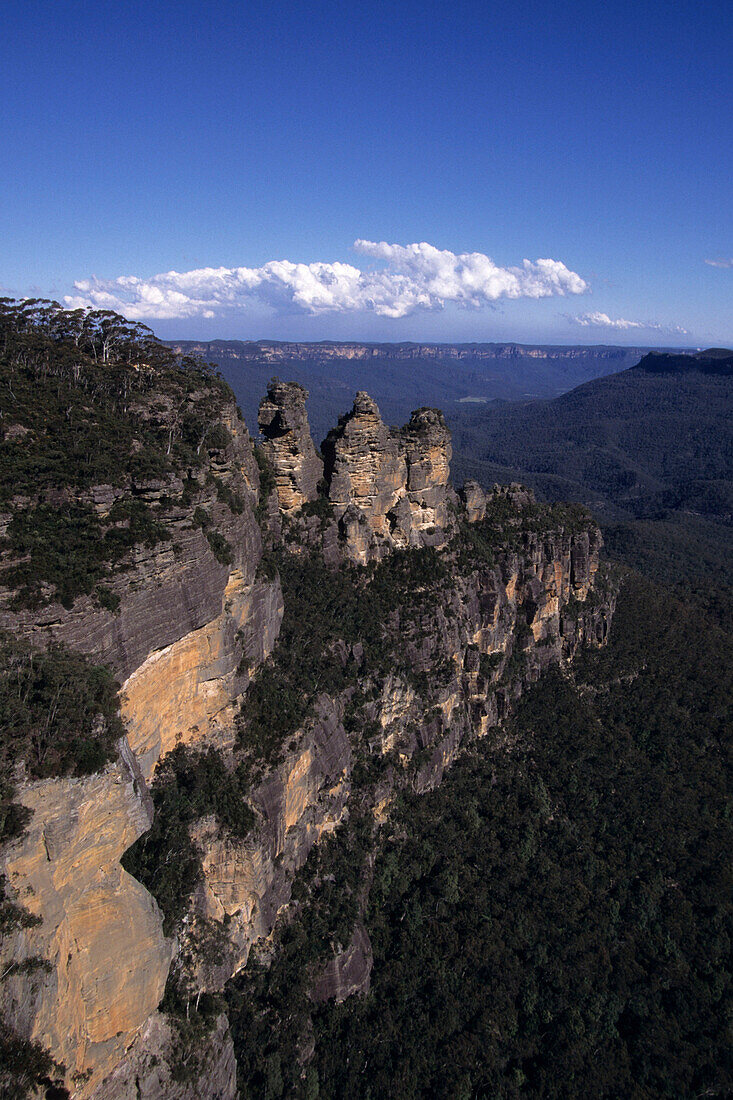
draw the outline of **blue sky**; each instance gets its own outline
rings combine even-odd
[[[4,292],[110,305],[147,321],[164,337],[480,340],[699,345],[733,343],[732,78],[733,17],[729,3],[607,2],[318,2],[47,2],[4,0],[0,61],[5,161],[0,179],[0,284]]]

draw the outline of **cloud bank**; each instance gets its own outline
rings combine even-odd
[[[653,321],[638,321],[622,318],[612,319],[608,314],[598,311],[577,315],[565,315],[569,321],[582,327],[600,327],[618,330],[644,329],[665,333],[687,335],[688,331],[679,325],[666,325]]]
[[[435,310],[450,302],[477,309],[499,299],[538,298],[584,293],[589,287],[582,277],[555,259],[524,260],[520,266],[500,267],[488,256],[479,252],[456,254],[425,243],[402,245],[356,240],[354,250],[384,265],[367,271],[342,262],[295,263],[287,260],[273,260],[258,268],[205,268],[182,273],[171,271],[144,279],[132,275],[109,280],[92,277],[74,282],[76,294],[64,297],[68,308],[110,309],[139,321],[216,317],[260,303],[280,312],[316,315],[367,311],[381,317],[402,318],[420,309]]]
[[[715,268],[728,269],[733,268],[733,258],[728,258],[721,257],[713,259],[706,259],[705,263]]]

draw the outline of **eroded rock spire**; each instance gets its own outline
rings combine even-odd
[[[318,494],[318,485],[323,475],[323,465],[311,438],[305,404],[308,394],[307,390],[296,382],[285,383],[273,378],[259,407],[258,426],[264,438],[263,449],[274,470],[276,490],[281,511],[287,514],[297,512],[305,503],[316,500]]]

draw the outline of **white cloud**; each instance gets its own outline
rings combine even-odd
[[[729,258],[719,257],[721,258],[710,259],[706,259],[705,263],[712,267],[726,269],[733,268],[733,258]]]
[[[260,303],[279,311],[294,311],[314,315],[368,311],[383,317],[402,318],[418,309],[438,309],[448,302],[477,308],[501,298],[537,298],[583,293],[589,289],[586,281],[559,261],[550,259],[524,260],[521,266],[502,268],[482,252],[457,254],[422,242],[406,246],[358,240],[353,245],[357,251],[385,265],[368,271],[342,262],[295,263],[287,260],[271,261],[258,268],[207,268],[181,273],[173,271],[143,279],[131,275],[109,280],[94,277],[74,282],[75,294],[64,298],[70,308],[86,307],[115,310],[134,320],[184,319],[194,317],[213,317]]]
[[[687,335],[688,331],[679,325],[666,325],[653,321],[637,321],[620,318],[613,319],[606,313],[599,311],[595,311],[579,315],[565,315],[568,320],[574,324],[584,327],[600,327],[621,330],[640,329],[672,334]]]

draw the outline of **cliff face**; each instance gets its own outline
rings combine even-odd
[[[386,357],[401,361],[412,361],[417,359],[452,360],[474,359],[487,362],[499,359],[511,359],[521,355],[539,359],[578,359],[589,355],[589,349],[582,347],[535,346],[512,343],[464,344],[423,344],[411,343],[367,344],[347,342],[316,342],[312,343],[257,341],[216,341],[211,343],[185,342],[174,345],[179,349],[206,356],[211,355],[278,364],[296,361],[365,360]],[[624,357],[625,349],[616,347],[591,349],[596,357],[617,360]]]
[[[49,968],[26,974],[20,969],[5,982],[2,1007],[20,1032],[41,1041],[66,1068],[68,1077],[83,1089],[92,1089],[121,1058],[130,1039],[156,1008],[163,994],[174,945],[163,937],[160,911],[150,894],[120,867],[120,856],[151,824],[153,809],[131,752],[123,744],[119,761],[90,779],[60,779],[30,783],[21,789],[20,802],[34,813],[26,835],[3,852],[4,871],[15,896],[42,923],[16,932],[2,947],[3,969],[40,955]]]
[[[114,610],[102,607],[92,597],[81,595],[69,609],[54,601],[37,610],[14,608],[12,590],[0,586],[0,626],[43,649],[52,642],[63,643],[109,665],[120,679],[124,680],[153,652],[171,644],[216,618],[221,612],[232,568],[240,570],[244,584],[252,584],[261,554],[261,536],[253,511],[259,489],[259,474],[248,432],[233,403],[219,410],[219,422],[230,437],[227,445],[209,451],[204,465],[188,472],[188,477],[173,473],[166,480],[136,481],[121,486],[96,485],[81,495],[101,517],[109,516],[116,501],[134,501],[149,505],[165,500],[165,517],[170,537],[151,546],[143,542],[133,547],[128,567],[108,581],[112,597],[120,601]],[[227,543],[232,563],[220,561],[206,534],[215,529]],[[233,511],[224,497],[228,490],[240,501]],[[195,512],[204,520],[206,528],[194,521]],[[0,536],[8,529],[0,524]]]
[[[173,939],[166,939],[156,900],[119,865],[121,854],[150,827],[152,805],[147,787],[161,758],[180,743],[215,745],[232,768],[250,760],[242,750],[239,705],[262,664],[272,669],[284,610],[280,579],[261,569],[262,539],[255,514],[260,482],[249,436],[232,406],[221,411],[229,442],[212,450],[193,478],[91,489],[89,499],[105,515],[121,495],[168,499],[169,542],[134,548],[130,568],[112,581],[119,608],[107,611],[83,596],[69,610],[55,604],[37,611],[14,609],[8,592],[0,600],[0,623],[37,646],[60,641],[110,664],[119,678],[126,730],[116,762],[91,777],[18,782],[19,800],[34,812],[27,832],[1,853],[10,893],[43,923],[19,930],[2,945],[3,966],[17,964],[2,993],[3,1009],[21,1035],[40,1040],[66,1068],[65,1083],[72,1096],[119,1099],[159,1096],[177,1100],[234,1096],[236,1071],[226,1019],[218,1014],[185,1074],[174,1070],[181,1039],[174,1020],[158,1010],[171,966],[192,999],[221,989],[290,910],[293,878],[320,839],[334,831],[358,805],[381,821],[396,790],[434,787],[466,741],[496,731],[518,694],[550,664],[570,660],[578,645],[604,641],[613,607],[612,593],[596,594],[600,533],[590,520],[540,509],[520,487],[486,493],[476,484],[465,487],[462,503],[449,485],[450,435],[439,411],[419,408],[402,430],[386,427],[374,402],[363,392],[324,443],[322,463],[310,437],[301,386],[273,383],[259,413],[265,453],[275,477],[266,535],[272,551],[302,565],[305,586],[310,556],[348,573],[365,605],[378,598],[385,610],[371,642],[335,610],[326,661],[340,669],[336,688],[307,683],[308,705],[289,729],[276,757],[254,768],[247,797],[255,822],[246,836],[234,836],[214,813],[201,816],[188,829],[202,868],[184,920]],[[368,987],[372,951],[360,922],[315,978],[313,999],[341,998]],[[202,935],[214,930],[218,951],[199,951]],[[45,960],[50,970],[17,968],[32,955]],[[388,574],[390,559],[405,562],[407,572]],[[329,579],[312,596],[317,606]]]
[[[451,453],[450,434],[440,411],[424,408],[416,411],[404,429],[391,429],[383,423],[378,407],[366,392],[358,392],[352,409],[327,436],[322,445],[323,459],[317,454],[310,435],[305,408],[306,391],[298,384],[273,381],[260,407],[259,425],[265,438],[262,449],[272,469],[279,511],[285,520],[303,524],[302,508],[319,502],[319,486],[324,491],[319,503],[339,524],[332,532],[331,546],[335,553],[362,565],[379,559],[395,548],[444,544],[452,529],[448,503],[455,497],[448,485]]]
[[[372,531],[383,538],[388,538],[391,530],[398,531],[397,538],[404,540],[404,509],[401,517],[399,506],[403,499],[407,478],[406,464],[397,442],[382,421],[376,403],[365,393],[359,392],[352,410],[329,435],[324,442],[325,470],[329,498],[339,518],[350,507],[364,515]]]
[[[110,586],[119,606],[111,611],[82,595],[69,610],[54,602],[38,610],[14,608],[10,590],[0,590],[0,626],[38,648],[59,642],[109,664],[122,682],[121,702],[128,737],[118,746],[118,761],[97,776],[18,783],[17,800],[33,813],[27,832],[3,851],[1,865],[11,897],[43,921],[2,940],[2,969],[16,968],[0,991],[2,1011],[20,1035],[41,1042],[66,1069],[65,1084],[75,1096],[89,1096],[115,1067],[161,1001],[176,943],[164,936],[160,910],[151,895],[119,865],[120,856],[151,826],[153,807],[146,786],[160,757],[181,742],[231,743],[234,704],[276,641],[283,609],[279,582],[256,577],[263,546],[253,510],[259,495],[259,474],[248,433],[231,401],[217,411],[229,442],[209,450],[205,463],[187,476],[116,486],[94,486],[84,495],[103,518],[119,500],[169,501],[165,514],[171,537],[151,547],[141,543],[132,550],[129,567],[114,577]],[[50,970],[23,969],[27,959],[40,958]],[[169,1096],[199,1095],[194,1084],[188,1093],[168,1090]],[[152,1083],[148,1095],[162,1095]],[[195,511],[205,524],[192,520]]]
[[[247,585],[241,570],[232,570],[225,588],[220,613],[197,629],[185,634],[175,642],[151,653],[122,685],[122,714],[129,731],[130,743],[138,758],[145,778],[149,780],[159,759],[177,745],[208,741],[221,745],[231,742],[233,731],[231,705],[246,689],[252,674],[274,646],[282,616],[282,597],[277,585],[259,579]]]
[[[304,864],[312,848],[324,834],[332,832],[343,819],[350,791],[350,776],[353,766],[353,751],[342,722],[346,700],[323,696],[318,702],[314,718],[294,734],[295,747],[253,792],[253,804],[259,817],[254,832],[241,842],[227,835],[212,817],[198,822],[194,836],[203,854],[203,880],[192,905],[192,917],[214,920],[225,925],[228,944],[227,956],[215,967],[197,966],[197,982],[209,990],[219,989],[246,962],[251,945],[271,933],[279,910],[288,902],[294,873]]]
[[[212,817],[201,820],[194,835],[203,856],[203,880],[191,908],[191,929],[201,919],[217,921],[229,941],[225,957],[214,966],[196,965],[195,985],[217,991],[246,961],[252,945],[269,936],[280,912],[287,910],[294,874],[304,864],[314,844],[348,817],[354,797],[361,806],[365,798],[375,815],[383,815],[395,791],[405,786],[422,791],[434,788],[466,742],[496,731],[524,688],[552,664],[568,661],[581,644],[600,644],[605,640],[613,607],[613,595],[593,598],[600,545],[599,531],[592,524],[574,532],[559,527],[524,533],[490,565],[464,567],[456,559],[454,572],[431,592],[419,611],[396,604],[382,636],[384,661],[376,667],[365,657],[361,643],[339,643],[332,658],[353,670],[345,688],[335,695],[319,694],[311,717],[289,735],[283,759],[252,792],[258,821],[246,839],[232,838]],[[318,985],[318,996],[341,996],[349,981],[337,977],[343,965],[348,973],[358,965],[348,953],[334,962]],[[488,507],[516,510],[518,523],[523,503],[534,508],[530,493],[508,490],[489,495]],[[379,773],[372,788],[361,777],[365,769]],[[359,949],[353,953],[363,964],[369,953]]]
[[[165,1014],[154,1012],[147,1020],[135,1039],[128,1053],[116,1068],[92,1094],[93,1100],[159,1100],[162,1096],[170,1100],[199,1100],[203,1096],[216,1100],[234,1100],[237,1096],[237,1066],[227,1019],[224,1013],[218,1016],[208,1034],[202,1038],[194,1064],[185,1066],[185,1079],[171,1071],[171,1065],[178,1065],[178,1053],[175,1046],[180,1039]]]
[[[450,435],[443,416],[439,410],[423,408],[413,412],[410,421],[399,435],[404,450],[407,467],[407,491],[413,527],[423,538],[435,528],[446,532],[450,526],[447,490],[452,452]]]
[[[450,494],[448,483],[451,452],[450,435],[442,415],[438,410],[420,409],[414,413],[408,425],[400,430],[389,429],[382,421],[377,404],[365,393],[359,392],[352,410],[329,434],[323,444],[328,499],[333,508],[348,557],[362,564],[379,557],[391,549],[411,546],[444,544],[451,526],[448,505]]]

